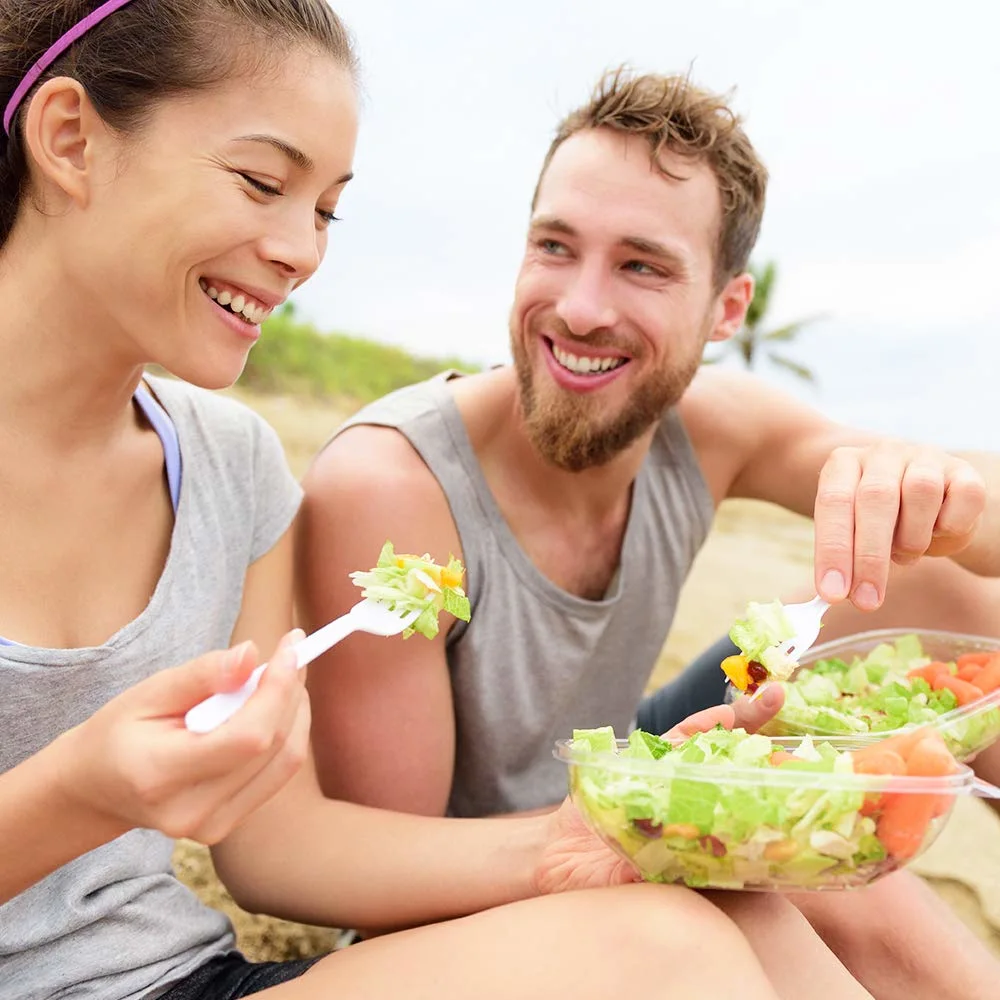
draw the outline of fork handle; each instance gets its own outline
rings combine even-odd
[[[294,648],[298,657],[298,666],[300,670],[357,629],[350,611],[319,629],[298,642]]]
[[[189,731],[197,733],[207,733],[213,730],[233,716],[246,702],[257,687],[267,664],[262,664],[256,668],[245,683],[237,691],[217,693],[202,701],[187,712],[185,716],[185,725]]]
[[[246,702],[257,687],[267,664],[262,664],[256,668],[245,683],[236,691],[218,693],[207,698],[185,714],[185,725],[189,731],[200,733],[210,732],[233,716]],[[302,668],[355,630],[355,625],[350,611],[295,644],[294,649],[297,655],[298,669]]]

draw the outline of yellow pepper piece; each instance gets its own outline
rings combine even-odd
[[[735,687],[742,691],[746,690],[750,683],[749,666],[748,660],[743,655],[733,655],[724,659],[721,664],[721,668]]]
[[[463,581],[463,574],[435,564],[430,564],[423,568],[424,572],[441,588],[461,588]],[[407,561],[418,560],[417,556],[396,556],[396,565],[400,568],[405,568]]]

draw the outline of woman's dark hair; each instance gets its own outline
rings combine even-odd
[[[306,45],[328,54],[355,76],[358,68],[349,33],[325,0],[134,0],[93,27],[42,75],[35,88],[55,77],[69,77],[81,83],[102,119],[124,135],[140,129],[159,100],[184,93],[206,89],[237,72],[265,71],[275,58],[293,46]],[[101,0],[0,0],[0,114],[30,68],[58,38],[101,5]],[[9,138],[0,133],[0,249],[7,242],[24,197],[28,172],[21,132],[21,119],[35,90],[25,97],[11,123]]]

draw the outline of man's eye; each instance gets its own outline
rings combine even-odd
[[[240,172],[240,176],[252,187],[261,193],[271,196],[279,196],[281,193],[280,189],[274,187],[266,184],[247,174]]]
[[[538,246],[544,253],[556,255],[566,251],[565,245],[553,239],[543,238],[538,241]]]
[[[634,273],[642,275],[649,275],[658,274],[658,271],[650,265],[642,261],[635,260],[628,262],[624,265],[625,269],[632,271]]]

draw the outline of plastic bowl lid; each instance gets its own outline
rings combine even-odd
[[[623,758],[616,753],[590,751],[581,747],[574,748],[570,739],[556,741],[553,756],[571,766],[595,768],[625,776],[638,776],[672,780],[677,778],[709,784],[761,787],[815,788],[826,790],[839,790],[873,792],[886,791],[923,794],[946,793],[958,794],[971,792],[975,778],[973,771],[965,765],[956,763],[956,771],[950,775],[929,777],[896,775],[858,774],[785,770],[776,768],[730,766],[724,763],[704,764],[671,760],[669,756],[658,760]],[[870,737],[822,739],[840,752],[872,745]],[[775,737],[770,740],[775,748],[792,750],[801,744],[801,737]],[[616,740],[619,751],[628,745],[627,740]]]

